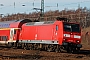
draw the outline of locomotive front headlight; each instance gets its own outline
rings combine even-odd
[[[81,41],[77,40],[75,41],[78,43]]]
[[[63,39],[63,41],[66,41],[68,39]]]
[[[64,34],[64,37],[70,37],[70,34]]]
[[[74,35],[74,38],[76,38],[80,39],[81,37],[82,36]]]

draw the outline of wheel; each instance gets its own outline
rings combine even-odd
[[[57,49],[55,49],[55,52],[58,53],[60,51]]]
[[[73,51],[72,47],[67,47],[67,53],[72,53]]]
[[[12,42],[8,42],[8,43],[7,47],[11,48],[13,45],[13,43]]]
[[[51,45],[48,45],[47,50],[49,52],[53,51],[53,49]]]
[[[77,48],[77,52],[80,52],[80,48]]]
[[[51,48],[47,48],[47,51],[50,52],[53,50]]]
[[[60,52],[65,52],[65,50],[66,52],[65,47],[61,46],[59,49]]]
[[[76,48],[73,48],[72,51],[73,55],[75,53],[77,53],[77,52]]]

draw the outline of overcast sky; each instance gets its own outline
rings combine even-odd
[[[28,13],[30,12],[34,12],[36,11],[32,9],[35,8],[42,8],[40,7],[41,5],[41,0],[0,0],[0,14],[6,14],[19,13],[17,12],[21,13],[25,13],[24,12]],[[77,9],[79,4],[81,7],[85,7],[90,8],[89,5],[90,7],[90,0],[43,0],[45,1],[44,6],[45,10],[43,11],[56,10],[63,10],[64,8],[71,9]],[[26,6],[21,6],[24,5]],[[58,6],[57,7],[57,5],[58,5]]]

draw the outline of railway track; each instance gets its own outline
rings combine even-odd
[[[35,59],[35,56],[37,56],[33,54],[38,52],[36,51],[32,51],[19,49],[10,49],[6,48],[1,50],[0,51],[0,57],[2,60],[5,59],[3,60],[8,59],[20,59],[18,60],[22,59],[20,60],[25,59]]]
[[[63,53],[50,52],[35,50],[29,50],[17,49],[7,48],[3,48],[1,49],[0,50],[0,60],[90,60],[90,51],[88,50],[81,50],[81,52],[77,54]]]

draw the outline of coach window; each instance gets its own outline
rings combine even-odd
[[[58,25],[56,25],[56,32],[58,29]]]
[[[6,36],[0,36],[0,40],[3,41],[7,41],[8,37]]]
[[[0,40],[2,40],[1,37],[0,35]]]
[[[3,41],[6,41],[7,40],[7,36],[3,36]]]

